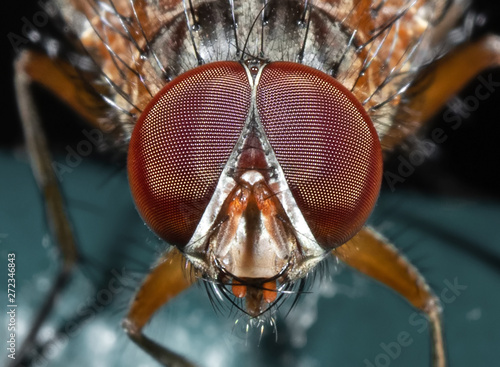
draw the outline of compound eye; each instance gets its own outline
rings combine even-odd
[[[142,113],[134,129],[129,146],[128,161],[128,172],[131,191],[138,210],[145,222],[156,234],[169,243],[182,247],[189,241],[215,189],[219,177],[238,139],[249,111],[251,92],[247,77],[242,66],[236,62],[217,62],[193,69],[178,77],[168,84],[155,96]]]
[[[261,75],[257,88],[257,104],[259,115],[269,141],[283,170],[286,179],[299,208],[319,244],[327,250],[342,245],[359,231],[370,215],[379,193],[382,173],[382,157],[380,143],[372,122],[361,104],[351,92],[333,78],[313,68],[291,62],[275,62],[266,66]]]

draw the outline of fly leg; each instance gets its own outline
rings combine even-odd
[[[399,113],[406,122],[404,127],[396,123],[383,138],[381,142],[382,146],[390,148],[398,145],[408,136],[412,135],[442,108],[447,101],[461,90],[476,76],[485,70],[500,66],[500,37],[496,35],[487,35],[474,42],[468,42],[447,54],[442,58],[433,63],[432,69],[421,78],[417,78],[418,82],[408,90],[409,101],[399,106]]]
[[[397,292],[416,308],[427,316],[430,326],[432,346],[432,367],[446,367],[446,359],[441,318],[441,307],[439,301],[417,269],[389,243],[380,235],[371,228],[365,227],[358,234],[345,244],[333,250],[332,254],[350,266],[391,288]]]
[[[153,341],[143,334],[142,329],[157,310],[170,300],[189,287],[194,281],[191,265],[177,249],[173,248],[161,257],[158,263],[155,267],[148,275],[139,289],[132,302],[127,316],[123,322],[123,326],[128,335],[135,343],[156,360],[165,366],[174,367],[194,367],[194,365],[183,357],[165,348]]]
[[[67,69],[64,73],[62,68],[55,65],[52,59],[43,54],[30,51],[23,51],[15,62],[15,88],[26,148],[29,155],[31,168],[44,201],[47,223],[55,243],[59,246],[62,259],[62,265],[44,303],[38,312],[33,323],[13,365],[23,364],[23,359],[28,351],[32,349],[38,332],[44,321],[50,313],[58,295],[69,281],[72,272],[79,258],[76,241],[59,186],[57,176],[52,166],[53,161],[48,147],[48,143],[41,125],[36,106],[31,90],[32,84],[36,83],[53,92],[85,117],[92,119],[90,112],[83,112],[89,109],[82,105],[84,97],[75,83],[75,74],[71,75],[71,69],[70,65],[65,65]]]

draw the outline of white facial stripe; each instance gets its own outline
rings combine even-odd
[[[208,239],[214,226],[220,224],[215,222],[227,197],[236,186],[235,173],[242,150],[249,132],[253,131],[257,133],[265,153],[266,160],[272,171],[269,175],[268,186],[272,188],[276,197],[279,201],[290,221],[291,229],[295,234],[302,254],[308,260],[306,265],[302,266],[300,260],[297,268],[291,269],[288,275],[292,279],[302,277],[325,256],[325,250],[320,247],[314,237],[294,198],[286,181],[284,173],[268,141],[263,127],[260,120],[256,104],[256,89],[261,72],[265,65],[261,66],[260,70],[254,78],[247,66],[243,63],[252,88],[252,97],[248,117],[239,139],[224,168],[212,197],[191,239],[185,248],[185,254],[194,264],[208,272],[212,276],[216,276],[215,269],[206,269],[207,264],[199,260],[199,255],[206,247]],[[243,173],[238,179],[252,185],[265,180],[263,175],[255,170],[251,170]],[[272,241],[279,251],[281,239],[273,239],[264,226],[261,227],[262,235],[258,237],[266,241]],[[233,243],[244,241],[245,221],[241,218]],[[224,255],[232,251],[229,249],[224,249]],[[279,258],[283,257],[283,253],[275,253]],[[214,249],[214,253],[223,254]]]
[[[243,182],[244,181],[253,186],[254,185],[259,182],[265,181],[264,180],[264,178],[262,174],[256,171],[252,170],[253,171],[248,171],[243,174],[240,178]]]

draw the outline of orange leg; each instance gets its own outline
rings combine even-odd
[[[31,85],[36,82],[45,85],[42,75],[53,84],[53,88],[57,88],[57,77],[51,79],[53,71],[58,69],[47,56],[27,51],[22,53],[16,61],[15,67],[16,71],[15,78],[16,93],[26,146],[30,159],[31,167],[39,187],[44,197],[49,226],[56,241],[59,245],[63,256],[64,268],[71,268],[76,261],[77,257],[75,242],[70,223],[66,213],[64,202],[60,192],[57,177],[52,168],[52,159],[46,138],[37,114],[36,104],[31,95]],[[62,87],[67,86],[61,82]]]
[[[441,321],[441,309],[439,301],[432,292],[425,280],[414,266],[380,235],[372,229],[365,227],[347,243],[333,250],[332,254],[353,268],[375,279],[396,291],[417,309],[426,314],[431,326],[431,336],[433,344],[433,367],[446,367],[446,360],[443,333]]]
[[[67,86],[56,76],[52,79],[57,68],[47,56],[25,50],[15,62],[15,87],[26,147],[29,155],[32,170],[44,200],[47,222],[53,238],[59,247],[61,252],[63,264],[43,305],[40,309],[29,331],[24,343],[20,349],[17,358],[12,364],[22,363],[24,354],[30,349],[40,328],[53,306],[57,295],[67,283],[78,258],[76,242],[68,216],[63,198],[61,194],[57,177],[52,167],[52,158],[48,147],[48,143],[37,114],[36,104],[32,97],[31,90],[32,83],[39,83],[43,85],[52,84],[52,89],[57,90],[58,82],[61,87]],[[62,73],[58,70],[56,75]]]
[[[381,142],[383,147],[391,148],[396,146],[403,141],[406,137],[416,133],[418,129],[439,111],[450,98],[462,89],[476,76],[486,69],[500,66],[500,37],[496,35],[488,35],[476,41],[464,44],[434,63],[430,71],[425,71],[425,77],[418,79],[418,83],[409,90],[408,94],[411,98],[408,103],[400,106],[400,118],[405,121],[404,127],[396,123],[383,138]]]
[[[99,120],[102,120],[103,110],[109,108],[100,97],[91,91],[82,79],[82,75],[71,65],[59,59],[53,59],[44,54],[33,51],[23,51],[16,60],[15,65],[17,95],[20,112],[23,123],[36,120],[36,109],[31,113],[25,107],[24,97],[29,93],[30,84],[39,84],[63,101],[91,125],[95,127],[99,128]],[[26,86],[27,94],[21,94],[18,87],[21,83]]]
[[[164,366],[189,367],[195,366],[181,356],[164,348],[147,337],[142,332],[143,328],[157,310],[173,298],[193,284],[192,266],[186,260],[182,254],[175,248],[164,254],[154,269],[148,275],[139,289],[132,302],[128,314],[123,322],[123,326],[127,333],[134,342]]]

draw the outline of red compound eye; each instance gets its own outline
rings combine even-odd
[[[368,218],[375,204],[380,189],[382,170],[382,159],[380,143],[372,122],[360,103],[349,91],[333,78],[315,69],[298,64],[287,62],[275,62],[266,66],[262,73],[257,89],[257,101],[258,111],[269,141],[284,172],[287,181],[299,208],[319,244],[325,248],[331,248],[341,245],[354,236]]]
[[[220,175],[240,135],[249,111],[251,90],[244,68],[238,62],[217,62],[193,69],[175,79],[156,95],[143,112],[134,129],[129,147],[128,168],[130,186],[138,211],[152,230],[169,243],[182,247],[189,241],[213,193]]]

